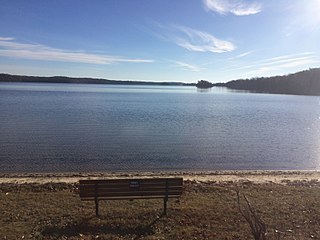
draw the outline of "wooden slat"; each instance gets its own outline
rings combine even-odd
[[[95,182],[88,184],[90,183],[80,183],[80,185],[85,186],[93,186],[98,185],[103,186],[118,187],[131,185],[138,184],[142,186],[164,186],[167,184],[164,180],[164,182],[148,182],[132,181],[128,182],[116,183],[103,182],[99,182],[93,183]],[[180,186],[184,184],[177,182],[172,182],[168,181],[168,185],[173,186]]]
[[[145,178],[141,179],[107,179],[87,180],[80,180],[80,185],[86,184],[90,185],[90,184],[94,185],[95,184],[111,184],[109,185],[115,184],[119,184],[119,185],[123,184],[127,184],[131,182],[136,181],[140,183],[141,184],[165,184],[167,180],[168,182],[168,184],[172,185],[173,184],[182,185],[183,181],[183,179],[181,178]]]
[[[159,192],[159,191],[143,191],[138,192],[120,192],[112,193],[106,192],[108,193],[103,192],[91,193],[81,193],[80,195],[81,197],[90,196],[94,197],[95,196],[99,197],[106,196],[122,196],[126,195],[130,196],[147,195],[163,195],[161,196],[169,195],[173,195],[182,194],[182,191],[172,191],[167,193],[163,191]]]
[[[137,189],[99,189],[96,191],[92,189],[90,190],[84,190],[79,192],[84,194],[89,193],[97,193],[97,192],[105,194],[112,193],[130,192],[134,194],[134,193],[141,192],[169,192],[167,193],[174,192],[178,192],[176,191],[182,192],[182,188],[163,189],[141,189],[135,188]]]
[[[129,182],[131,183],[121,184],[116,184],[118,185],[112,184],[103,184],[99,183],[95,184],[80,184],[80,186],[87,187],[89,187],[88,188],[97,186],[109,188],[114,188],[129,187],[133,187],[137,186],[142,187],[166,187],[167,184],[165,183],[161,184],[157,183],[151,184],[147,184],[136,182]],[[182,186],[182,184],[173,184],[169,182],[168,181],[168,186]]]
[[[105,191],[96,191],[98,192],[92,191],[81,191],[80,194],[81,196],[90,195],[95,195],[96,193],[99,195],[103,195],[116,194],[121,193],[136,194],[142,192],[146,192],[144,193],[150,192],[150,193],[154,192],[158,192],[162,194],[170,194],[173,192],[177,192],[182,193],[182,189],[174,189],[166,191],[167,190],[159,190],[156,189],[152,190],[143,190],[127,191],[123,190]]]
[[[118,191],[138,191],[157,190],[164,190],[168,189],[169,190],[173,190],[182,189],[182,186],[169,186],[167,189],[166,186],[149,186],[131,187],[127,186],[123,187],[115,188],[108,186],[99,186],[99,185],[97,186],[98,191],[111,191],[109,192]],[[96,187],[94,186],[80,186],[80,188],[79,188],[82,193],[82,191],[86,192],[95,191],[96,189]]]
[[[156,193],[160,194],[164,196],[167,195],[178,194],[182,194],[182,190],[175,190],[167,192],[165,191],[144,191],[126,192],[89,192],[80,192],[80,194],[79,194],[81,197],[86,196],[112,196],[124,194],[131,195],[148,194],[152,195],[152,194]]]
[[[129,197],[131,196],[123,197],[101,197],[97,199],[99,200],[123,200],[144,199],[162,199],[165,197],[162,195],[160,196],[143,196]],[[95,198],[81,198],[82,201],[90,201],[95,200]],[[181,196],[179,195],[170,195],[172,196],[168,196],[168,198],[178,198]]]
[[[101,182],[119,183],[124,182],[132,181],[155,182],[171,181],[175,182],[176,181],[182,181],[182,178],[124,178],[120,179],[90,179],[80,180],[81,183]]]
[[[132,188],[128,187],[115,188],[103,187],[98,186],[96,187],[92,187],[88,188],[82,187],[79,188],[80,192],[93,192],[97,191],[112,192],[126,191],[130,192],[143,191],[154,191],[152,190],[164,191],[169,190],[167,191],[176,190],[181,190],[184,188],[181,186],[175,186],[166,188],[164,187],[136,187]]]
[[[164,191],[140,191],[138,192],[118,192],[114,193],[104,192],[97,192],[97,194],[93,193],[89,193],[85,194],[81,193],[80,196],[87,197],[96,197],[94,196],[101,197],[108,197],[127,196],[148,196],[160,195],[164,196],[168,195],[177,195],[182,194],[182,191],[172,191],[167,193]]]

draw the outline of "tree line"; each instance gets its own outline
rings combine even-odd
[[[265,93],[284,94],[309,95],[320,95],[320,68],[314,68],[307,70],[282,76],[267,77],[263,77],[247,79],[243,79],[230,81],[226,83],[220,83],[214,85],[216,86],[224,86],[231,89],[242,90],[247,90],[253,92]]]

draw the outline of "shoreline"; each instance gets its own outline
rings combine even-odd
[[[211,182],[222,183],[229,183],[250,182],[258,184],[270,183],[285,184],[292,182],[320,182],[320,171],[316,170],[312,171],[308,170],[254,170],[256,171],[248,170],[220,170],[218,171],[183,171],[135,172],[95,172],[65,173],[0,173],[0,184],[7,183],[16,184],[35,183],[39,184],[52,183],[65,183],[72,184],[77,182],[82,179],[116,178],[129,178],[174,177],[182,177],[186,181],[191,181],[207,183]]]

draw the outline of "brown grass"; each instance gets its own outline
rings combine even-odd
[[[250,182],[234,183],[199,183],[186,181],[184,185],[184,192],[179,202],[168,200],[168,217],[161,217],[163,202],[159,200],[107,201],[100,201],[100,218],[95,218],[94,202],[81,202],[77,192],[77,185],[60,183],[50,184],[0,184],[0,238],[9,239],[253,239],[250,228],[238,209],[236,191],[239,191],[247,197],[267,227],[267,239],[320,239],[320,188],[318,182],[289,182],[285,185],[275,184],[254,184]]]

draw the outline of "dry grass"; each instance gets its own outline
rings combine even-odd
[[[184,186],[185,190],[179,202],[168,200],[168,217],[161,217],[163,202],[159,200],[113,201],[100,201],[100,218],[95,217],[94,202],[81,202],[77,192],[77,186],[69,184],[45,184],[41,185],[33,184],[0,184],[0,238],[9,239],[253,239],[250,228],[238,209],[236,191],[241,191],[255,208],[267,227],[267,239],[320,239],[320,188],[318,182],[289,182],[285,185],[275,184],[254,184],[250,182],[217,184],[213,183],[207,183],[185,182]]]

